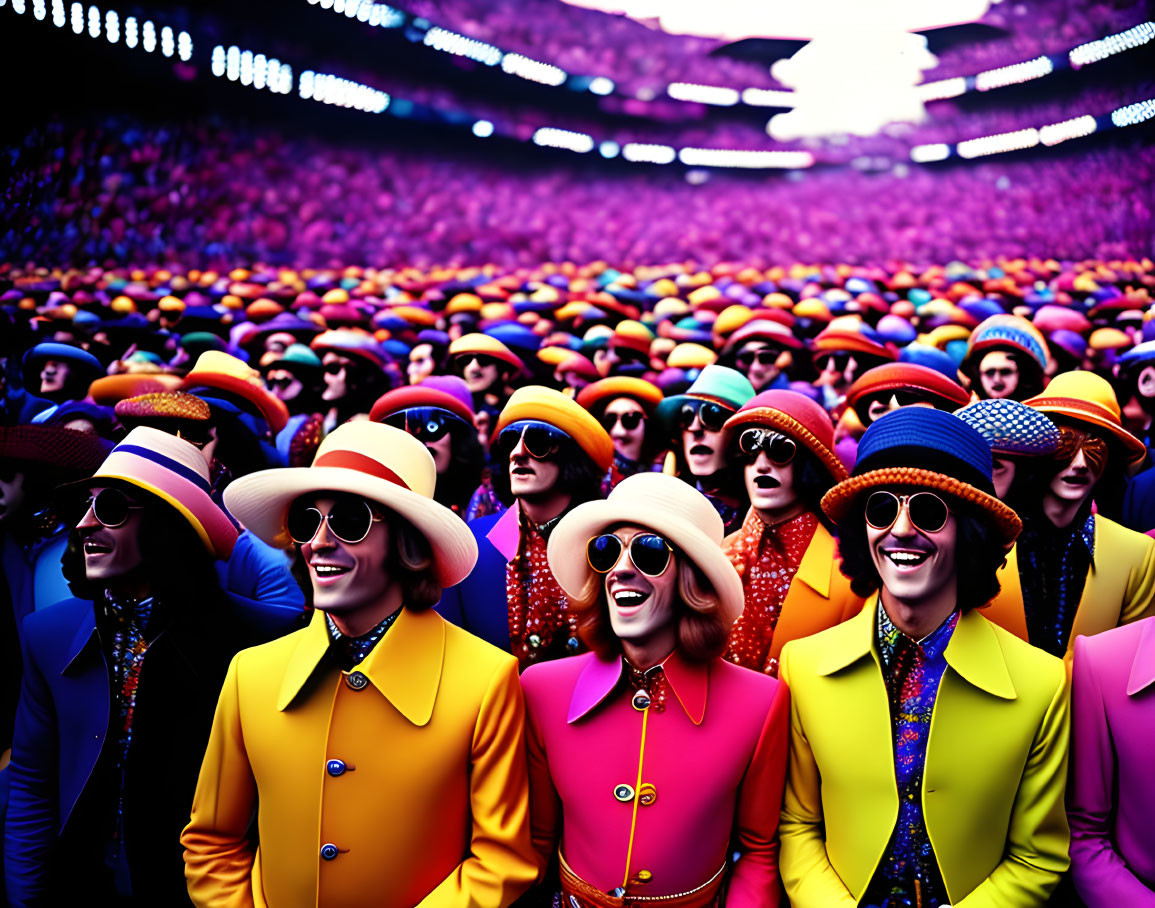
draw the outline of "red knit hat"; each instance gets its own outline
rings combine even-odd
[[[931,368],[906,362],[896,362],[882,365],[868,370],[851,385],[847,393],[846,402],[855,412],[864,425],[869,425],[870,421],[867,412],[870,401],[874,397],[900,392],[913,393],[926,400],[937,408],[952,412],[970,402],[970,394],[956,381]]]

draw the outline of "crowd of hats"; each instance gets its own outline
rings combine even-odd
[[[535,169],[438,152],[333,147],[319,140],[252,133],[205,124],[159,129],[120,124],[74,131],[58,124],[38,129],[12,152],[0,261],[57,264],[104,262],[232,267],[254,261],[303,267],[339,264],[528,266],[547,261],[610,259],[628,267],[672,261],[827,262],[884,262],[896,257],[926,264],[1046,253],[1072,259],[1149,254],[1155,229],[1149,187],[1155,175],[1155,149],[1140,136],[1068,157],[1054,148],[1045,160],[976,162],[948,169],[912,167],[905,174],[867,175],[848,170],[808,172],[796,180],[778,176],[758,181],[715,175],[706,186],[692,185],[673,169],[643,167],[605,172],[576,154],[572,168]]]

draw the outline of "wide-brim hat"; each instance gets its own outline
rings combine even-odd
[[[705,575],[718,595],[721,613],[728,627],[744,608],[744,596],[740,578],[721,548],[724,532],[723,522],[715,509],[703,495],[681,480],[664,474],[647,472],[633,475],[620,482],[606,499],[583,503],[563,516],[550,535],[547,553],[550,568],[560,587],[572,599],[587,599],[603,578],[589,566],[585,553],[588,540],[616,525],[637,525],[662,536]]]
[[[235,480],[225,491],[225,506],[255,536],[276,547],[287,548],[292,544],[286,525],[287,510],[294,500],[310,493],[341,492],[357,495],[377,503],[399,514],[427,539],[432,549],[436,579],[443,588],[455,585],[468,576],[477,559],[477,543],[464,521],[432,498],[437,478],[434,460],[425,445],[402,430],[379,423],[358,421],[340,425],[323,440],[310,467],[273,469],[256,472]]]
[[[579,391],[576,398],[577,403],[592,413],[598,414],[613,400],[624,397],[637,402],[649,416],[663,400],[662,392],[651,382],[636,377],[626,376],[614,376],[596,381]]]
[[[669,427],[673,426],[676,417],[680,409],[685,402],[692,399],[714,402],[735,411],[755,396],[754,388],[747,377],[737,370],[729,367],[712,364],[704,367],[685,393],[668,397],[659,404],[656,411],[658,418]]]
[[[1053,417],[1057,416],[1084,423],[1106,431],[1109,439],[1119,443],[1129,461],[1136,462],[1146,456],[1146,447],[1142,441],[1122,427],[1120,408],[1115,393],[1108,381],[1094,373],[1082,369],[1056,375],[1041,394],[1026,400],[1025,404]]]
[[[90,478],[76,485],[87,488],[104,480],[116,480],[139,488],[156,496],[177,510],[193,528],[209,552],[219,559],[228,560],[237,537],[237,530],[227,515],[212,498],[208,467],[200,451],[189,442],[155,428],[142,426],[133,429],[113,450]]]
[[[1000,398],[975,401],[956,411],[955,416],[975,428],[987,441],[993,453],[1006,456],[1046,456],[1054,453],[1061,441],[1061,433],[1051,420],[1042,412],[1021,402],[1008,398]]]
[[[869,369],[856,379],[847,391],[846,402],[849,407],[853,408],[861,421],[867,423],[867,409],[871,398],[901,392],[913,393],[933,404],[937,408],[952,411],[966,405],[970,399],[970,393],[958,383],[932,368],[904,362],[896,362],[882,365]]]
[[[13,460],[32,464],[41,472],[76,475],[90,473],[97,469],[113,448],[113,444],[98,435],[58,426],[34,425],[0,426],[0,460]]]
[[[230,354],[219,351],[208,351],[201,354],[182,385],[182,391],[205,387],[233,394],[246,402],[263,418],[274,433],[280,432],[288,421],[288,410],[283,402],[266,390],[259,372]]]
[[[482,355],[491,357],[504,363],[515,371],[520,372],[524,370],[524,363],[506,344],[494,337],[479,333],[470,333],[462,336],[451,343],[448,350],[448,356],[452,358],[464,354]]]
[[[744,426],[767,427],[788,436],[814,454],[835,483],[847,478],[847,470],[834,452],[834,427],[825,409],[813,400],[794,390],[772,389],[759,393],[728,419],[723,428],[728,447]]]
[[[919,487],[940,492],[975,509],[984,515],[1008,549],[1022,529],[1021,520],[1014,510],[996,497],[992,480],[992,459],[989,445],[979,432],[952,414],[929,408],[904,407],[883,415],[871,425],[861,439],[853,474],[826,493],[821,502],[824,511],[835,524],[841,522],[861,496],[875,489],[891,487]]]
[[[614,451],[612,439],[599,422],[584,408],[563,393],[543,386],[530,385],[519,389],[512,394],[499,416],[490,437],[495,442],[503,429],[513,423],[524,420],[534,420],[546,423],[561,430],[571,437],[580,449],[602,470],[608,470],[613,462]]]

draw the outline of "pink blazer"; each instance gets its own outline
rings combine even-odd
[[[1155,682],[1155,618],[1150,618],[1089,637],[1081,636],[1075,639],[1073,679],[1072,785],[1069,794],[1072,876],[1078,892],[1090,908],[1155,908]]]
[[[530,667],[521,677],[526,697],[531,797],[531,832],[543,867],[559,848],[572,871],[606,893],[622,886],[635,897],[686,893],[709,881],[727,861],[732,832],[737,834],[742,856],[729,875],[727,906],[773,906],[779,903],[777,822],[784,786],[789,730],[789,697],[784,683],[719,660],[693,665],[674,653],[662,664],[669,687],[664,709],[638,710],[632,703],[633,690],[620,681],[623,666],[619,657],[606,661],[591,653]]]

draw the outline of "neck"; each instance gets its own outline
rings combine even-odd
[[[140,601],[152,595],[151,585],[147,580],[139,578],[124,578],[110,583],[106,590],[113,599],[120,600],[131,600]]]
[[[1086,502],[1088,497],[1073,500],[1061,499],[1052,494],[1048,493],[1043,496],[1042,507],[1043,513],[1055,527],[1062,528],[1070,525]]]
[[[562,514],[570,505],[572,498],[570,494],[552,490],[530,498],[519,498],[519,504],[526,517],[534,524],[542,524]]]
[[[937,592],[925,598],[916,601],[902,600],[893,597],[885,587],[881,591],[880,600],[891,622],[906,636],[916,641],[921,640],[939,627],[951,614],[957,606],[957,581],[953,579]]]
[[[644,671],[664,661],[674,650],[676,643],[676,629],[672,623],[644,638],[633,640],[620,639],[624,656],[634,668]]]
[[[805,508],[801,502],[797,502],[785,508],[775,509],[755,509],[760,520],[767,526],[771,526],[788,521],[798,516],[804,512]]]
[[[354,611],[346,613],[336,612],[328,612],[338,630],[345,636],[358,637],[367,633],[383,620],[402,608],[402,593],[399,585],[393,583],[378,600]]]

